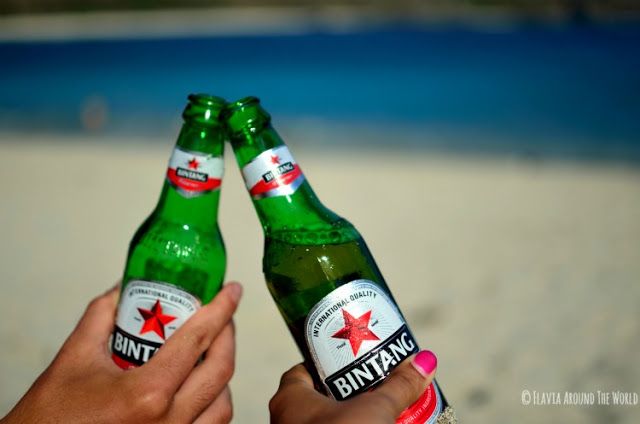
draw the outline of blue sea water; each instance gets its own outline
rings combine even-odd
[[[174,128],[188,92],[209,92],[232,99],[257,94],[281,126],[298,119],[382,129],[411,128],[414,133],[445,134],[450,149],[519,149],[543,155],[560,145],[564,154],[631,159],[640,159],[640,24],[552,26],[526,25],[493,31],[451,26],[429,27],[390,25],[343,33],[313,32],[297,35],[245,36],[209,36],[182,38],[90,40],[0,43],[0,130],[83,131],[81,112],[90,99],[98,99],[109,112],[102,132],[123,134],[152,132]],[[432,137],[416,142],[428,146]]]

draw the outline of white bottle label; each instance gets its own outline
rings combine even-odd
[[[111,343],[112,358],[117,365],[124,369],[132,368],[143,364],[149,360],[169,337],[192,315],[200,308],[201,304],[196,297],[175,286],[165,283],[137,280],[132,280],[127,285],[122,293]]]
[[[167,179],[170,184],[177,189],[179,193],[186,197],[192,197],[220,189],[224,170],[224,163],[223,158],[200,152],[192,152],[176,147],[170,159],[167,171]]]
[[[320,377],[328,393],[337,400],[344,400],[369,390],[382,381],[397,366],[406,358],[420,350],[396,305],[386,293],[372,281],[360,279],[341,286],[326,296],[312,308],[305,321],[305,338],[312,359]],[[432,384],[416,403],[405,412],[412,419],[403,418],[399,423],[434,423],[442,408],[442,401],[436,386]]]
[[[243,178],[251,196],[255,199],[293,194],[305,179],[304,175],[285,145],[264,151],[256,157],[242,169]]]

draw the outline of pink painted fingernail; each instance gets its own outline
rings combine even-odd
[[[414,358],[412,362],[415,369],[422,375],[426,377],[432,373],[435,369],[437,365],[437,358],[434,353],[428,350],[423,350],[418,353]]]

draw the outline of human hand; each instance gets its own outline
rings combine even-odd
[[[422,351],[398,366],[380,386],[369,392],[364,393],[354,398],[340,402],[325,396],[314,389],[313,379],[301,363],[283,374],[279,388],[270,403],[271,424],[349,424],[356,423],[379,424],[394,424],[397,417],[420,397],[434,378],[437,359],[431,351]]]
[[[199,310],[177,330],[144,366],[123,372],[112,360],[107,345],[109,337],[113,330],[118,293],[117,287],[96,298],[90,303],[78,324],[64,344],[53,361],[9,414],[0,420],[0,424],[31,423],[182,423],[229,423],[232,415],[230,392],[227,385],[234,371],[235,340],[232,316],[241,297],[242,289],[238,283],[228,283],[211,302]],[[204,360],[197,364],[204,352]]]

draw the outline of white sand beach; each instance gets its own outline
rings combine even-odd
[[[423,153],[323,152],[301,148],[293,152],[322,201],[359,227],[421,344],[439,355],[438,378],[445,393],[466,423],[640,423],[640,406],[522,406],[522,390],[555,392],[640,391],[640,168],[606,164],[510,160]],[[173,140],[150,142],[4,134],[0,138],[0,179],[2,186],[0,217],[0,416],[7,412],[52,358],[90,300],[120,278],[130,236],[155,205]],[[228,252],[228,279],[242,281],[246,291],[236,319],[238,350],[237,370],[232,383],[236,423],[268,423],[267,405],[282,372],[301,359],[268,293],[261,274],[262,233],[229,149],[219,217]]]

